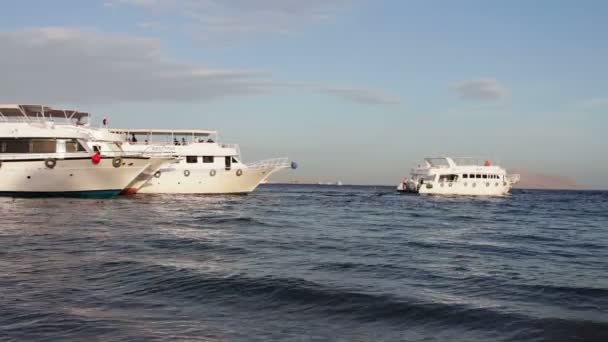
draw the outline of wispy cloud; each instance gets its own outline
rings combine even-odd
[[[338,87],[326,85],[279,82],[274,80],[271,73],[263,70],[223,69],[197,64],[182,63],[171,61],[164,55],[161,43],[155,39],[101,33],[97,31],[72,28],[50,27],[4,32],[0,32],[0,46],[4,46],[0,58],[0,72],[8,82],[0,82],[0,101],[68,102],[73,103],[143,101],[202,101],[233,96],[244,96],[295,89],[328,94],[352,102],[381,105],[396,103],[397,99],[381,91],[359,87]]]
[[[474,79],[461,82],[455,85],[453,88],[458,94],[460,98],[465,99],[473,100],[492,101],[506,98],[510,95],[510,91],[496,80],[492,78],[481,78],[479,79]]]
[[[359,88],[331,87],[318,87],[319,91],[361,104],[384,105],[397,105],[402,103],[401,99],[397,96],[378,91],[373,89]]]
[[[232,40],[263,33],[286,33],[299,30],[307,26],[327,22],[334,18],[342,11],[358,0],[201,0],[106,0],[105,5],[110,8],[129,7],[145,11],[155,21],[170,21],[184,32],[188,33],[200,40]]]

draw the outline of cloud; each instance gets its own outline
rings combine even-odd
[[[464,99],[477,100],[490,101],[503,99],[509,96],[510,94],[509,90],[504,86],[494,79],[490,78],[477,79],[464,81],[454,86],[454,90],[459,94],[460,98]]]
[[[265,33],[283,34],[300,30],[304,27],[327,22],[336,17],[338,13],[344,10],[358,0],[207,0],[106,0],[104,4],[109,8],[129,7],[145,11],[149,15],[154,17],[154,21],[171,21],[173,25],[201,40],[216,40],[223,41],[249,37],[256,34]]]
[[[354,102],[364,104],[387,105],[392,105],[401,104],[401,100],[396,96],[375,90],[363,88],[351,88],[329,87],[320,87],[319,91],[345,99]]]
[[[81,102],[102,101],[176,100],[181,101],[203,100],[220,97],[253,94],[265,91],[266,73],[250,70],[230,70],[212,69],[205,66],[171,62],[163,57],[159,41],[153,39],[103,34],[99,32],[65,28],[41,28],[0,33],[0,45],[4,47],[0,58],[0,70],[5,80],[12,80],[0,84],[0,97],[22,101],[30,100],[59,102],[66,101],[77,101]]]
[[[101,33],[97,31],[71,28],[50,27],[4,32],[0,32],[0,44],[3,48],[0,58],[0,71],[5,81],[0,83],[0,101],[16,102],[71,103],[112,103],[146,101],[205,101],[219,98],[262,94],[293,89],[329,94],[351,102],[373,104],[389,104],[398,100],[380,91],[363,88],[280,82],[273,79],[271,73],[259,70],[219,69],[197,64],[182,63],[170,61],[163,55],[161,42],[155,39]]]
[[[396,95],[388,93],[382,90],[368,88],[366,87],[341,86],[329,85],[317,83],[288,82],[274,82],[268,85],[279,89],[289,89],[293,90],[318,93],[335,97],[353,103],[368,105],[399,105],[403,104],[402,99]]]

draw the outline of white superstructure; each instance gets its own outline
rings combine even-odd
[[[409,177],[403,180],[397,187],[397,191],[425,194],[460,195],[472,195],[501,196],[509,193],[513,185],[519,181],[519,175],[514,174],[508,175],[505,169],[497,165],[493,165],[488,161],[482,161],[472,158],[461,158],[442,157],[438,158],[424,158],[424,165],[419,165],[411,170]]]
[[[290,163],[287,158],[276,158],[247,164],[242,161],[238,145],[217,143],[217,132],[209,130],[173,130],[151,129],[110,129],[111,133],[120,134],[123,138],[123,147],[125,151],[141,153],[147,156],[171,156],[177,159],[165,163],[138,189],[138,193],[175,193],[210,194],[248,193],[256,189],[259,184],[265,180],[273,173],[281,169],[298,167],[295,163]]]
[[[95,152],[88,146],[93,137],[85,128],[90,114],[73,110],[61,110],[42,105],[0,104],[0,195],[19,196],[66,196],[89,197],[107,197],[116,195],[135,180],[140,173],[150,166],[150,158],[141,156],[126,156],[118,153],[112,156],[103,155],[95,156]]]

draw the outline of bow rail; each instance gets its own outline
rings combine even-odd
[[[288,168],[292,167],[292,164],[290,163],[288,158],[284,157],[285,158],[277,158],[262,160],[247,164],[248,169],[255,169],[270,168],[277,169],[284,168]]]

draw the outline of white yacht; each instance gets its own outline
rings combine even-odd
[[[282,169],[297,168],[297,164],[285,158],[270,159],[247,164],[242,161],[238,145],[217,143],[217,132],[210,130],[173,130],[151,129],[110,129],[111,133],[120,134],[123,138],[123,147],[125,151],[141,153],[146,156],[174,156],[175,160],[167,162],[148,179],[136,192],[141,193],[178,193],[201,194],[239,194],[252,192],[273,173]]]
[[[45,105],[0,104],[0,195],[21,197],[44,196],[88,197],[110,197],[118,194],[133,182],[140,173],[150,166],[151,158],[140,156],[129,156],[118,153],[110,156],[95,152],[88,144],[93,138],[85,127],[89,118],[88,113],[71,110],[54,109]]]
[[[458,195],[472,195],[501,196],[509,193],[513,185],[519,181],[519,175],[515,174],[508,175],[505,169],[488,161],[472,158],[461,158],[442,157],[438,158],[424,158],[424,164],[412,169],[409,177],[403,180],[397,187],[397,191],[425,194]]]
[[[122,135],[113,133],[105,127],[95,128],[89,126],[81,128],[90,134],[90,140],[86,143],[95,153],[99,153],[104,156],[113,157],[144,157],[149,159],[149,164],[129,185],[122,190],[121,194],[128,195],[137,193],[142,186],[167,162],[175,160],[176,158],[167,154],[150,155],[144,156],[142,152],[132,151],[125,151],[123,148],[123,142]]]

